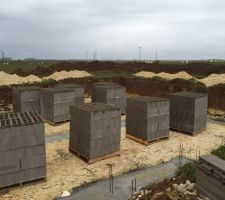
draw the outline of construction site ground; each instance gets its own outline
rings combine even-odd
[[[75,200],[79,199],[98,200],[126,200],[134,194],[134,193],[147,185],[152,184],[161,180],[173,178],[175,175],[180,161],[178,157],[167,162],[159,164],[159,165],[142,169],[133,171],[123,175],[115,177],[113,180],[113,190],[110,191],[110,187],[109,179],[106,179],[82,186],[74,190],[69,197],[60,197],[55,200]],[[182,160],[182,165],[190,161],[184,158]],[[132,184],[133,179],[133,193],[131,189]],[[136,185],[135,183],[136,180]]]
[[[147,146],[142,145],[124,137],[126,131],[124,122],[125,118],[123,115],[121,133],[121,152],[119,156],[104,160],[89,165],[68,151],[68,139],[69,125],[68,123],[61,125],[52,127],[46,124],[46,141],[51,141],[46,143],[47,167],[47,179],[48,180],[36,183],[35,182],[22,186],[17,186],[9,189],[9,191],[0,195],[0,199],[9,199],[26,200],[30,199],[41,200],[39,199],[51,200],[55,197],[60,196],[63,191],[69,191],[73,188],[81,185],[85,183],[90,182],[108,177],[108,163],[114,163],[113,172],[115,176],[123,174],[135,169],[140,168],[154,166],[160,163],[168,161],[178,156],[180,143],[184,144],[184,156],[194,159],[196,156],[196,152],[200,152],[200,154],[206,154],[218,146],[225,141],[225,123],[216,121],[209,119],[207,125],[207,130],[193,137],[183,134],[170,131],[170,140],[163,141]],[[57,137],[60,135],[60,139]]]

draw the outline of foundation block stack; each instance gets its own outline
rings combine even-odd
[[[206,129],[207,116],[207,112],[208,100],[207,95],[202,93],[184,92],[181,92],[170,95],[170,128],[173,129],[180,131],[186,132],[191,134],[194,135]]]
[[[63,86],[65,85],[53,88],[41,89],[41,109],[42,117],[47,121],[54,124],[67,121],[70,120],[70,116],[69,109],[70,105],[76,104],[80,104],[84,103],[84,88],[81,86],[77,85],[69,86]]]
[[[97,83],[93,85],[92,100],[94,102],[99,102],[107,104],[114,105],[120,108],[121,115],[126,113],[126,88],[115,83]]]
[[[126,127],[126,137],[130,138],[147,145],[153,141],[169,137],[169,100],[156,97],[144,96],[138,96],[136,97],[131,97],[127,99],[127,104]]]
[[[196,182],[195,186],[198,192],[199,193],[213,200],[221,200],[225,198],[225,161],[213,155],[203,155],[205,156],[201,156],[196,164]]]
[[[13,105],[14,111],[19,112],[31,111],[35,110],[39,112],[40,112],[40,87],[34,86],[17,86],[12,88],[13,94]]]
[[[45,143],[44,128],[44,124],[39,114],[35,111],[31,112],[17,113],[8,113],[0,114],[0,188],[2,188],[16,184],[38,179],[46,177],[46,166]]]
[[[69,149],[74,153],[89,163],[90,163],[113,156],[118,154],[120,147],[120,138],[121,120],[119,108],[109,105],[101,103],[90,103],[92,104],[74,105],[70,107],[71,118],[70,129],[70,136]]]

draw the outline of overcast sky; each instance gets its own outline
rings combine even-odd
[[[154,59],[156,49],[158,49],[158,55],[159,59],[195,59],[218,58],[225,58],[225,0],[0,0],[0,49],[5,51],[6,56],[20,58],[29,57],[59,59],[82,59],[86,57],[85,52],[88,52],[88,57],[93,59],[93,53],[96,49],[98,59],[137,59],[139,51],[138,47],[142,46],[142,59]]]

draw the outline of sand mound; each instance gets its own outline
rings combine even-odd
[[[161,77],[161,78],[169,80],[180,78],[183,79],[188,80],[192,78],[194,78],[186,72],[182,71],[183,72],[179,72],[175,74],[172,74],[163,72],[156,74],[152,72],[151,72],[142,71],[137,73],[134,75],[147,78],[151,78],[155,76]]]
[[[200,79],[199,81],[205,84],[207,87],[222,83],[225,83],[225,74],[211,74],[211,75],[203,79]]]
[[[140,77],[151,78],[155,76],[156,76],[158,75],[152,72],[141,71],[141,72],[136,73],[135,75]]]
[[[36,82],[40,82],[41,80],[42,79],[38,77],[33,75],[30,75],[26,77],[21,77],[15,74],[8,74],[4,72],[1,71],[0,74],[0,85],[4,85],[21,84],[26,83],[31,82],[29,83]]]
[[[57,80],[55,81],[62,80],[68,78],[80,78],[82,77],[93,76],[85,71],[72,70],[74,71],[64,71],[56,72],[47,77],[44,77],[43,79],[33,75],[30,75],[26,77],[22,77],[15,74],[8,74],[4,72],[0,71],[0,86],[7,85],[13,85],[27,83],[40,82],[44,79],[52,79]]]
[[[57,81],[69,78],[80,78],[85,77],[92,76],[91,74],[85,71],[72,70],[70,71],[64,71],[56,72],[47,77],[44,77],[44,79],[53,79]]]
[[[188,72],[183,71],[173,74],[163,72],[156,74],[152,72],[142,71],[137,73],[134,75],[141,77],[147,78],[151,78],[155,76],[161,77],[161,78],[169,80],[177,79],[178,78],[188,80],[194,78],[194,77],[187,73]],[[208,87],[218,84],[223,83],[225,83],[225,74],[211,74],[211,75],[203,79],[195,79],[198,81],[204,84]]]

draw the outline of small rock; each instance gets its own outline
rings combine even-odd
[[[171,200],[175,200],[177,198],[175,198],[170,194],[168,193],[166,194],[168,199]]]
[[[181,184],[177,186],[176,189],[178,192],[184,193],[186,190],[185,184]]]
[[[70,192],[66,191],[63,192],[61,197],[66,197],[70,196]]]
[[[152,190],[145,190],[145,194],[148,194],[152,192]]]
[[[158,199],[163,196],[163,192],[159,192],[161,193],[155,193],[151,199],[151,200],[155,200]]]
[[[196,197],[198,195],[194,192],[186,191],[184,193],[185,197],[187,195],[190,197]]]
[[[186,180],[186,185],[190,185],[192,183],[188,180]]]
[[[137,196],[141,193],[139,192],[134,192],[134,195]]]
[[[195,190],[194,189],[195,184],[193,183],[191,184],[187,186],[186,185],[186,190],[191,191]]]
[[[166,190],[167,193],[171,192],[171,187],[168,187]]]
[[[178,185],[177,184],[173,184],[172,186],[175,190],[176,189]]]

